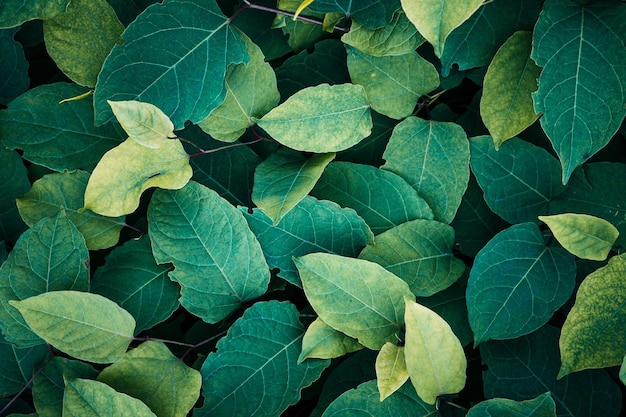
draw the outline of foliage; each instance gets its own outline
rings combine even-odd
[[[77,416],[421,416],[619,416],[626,377],[626,232],[626,124],[626,2],[617,0],[162,0],[30,0],[3,0],[0,9],[0,237],[0,415]]]

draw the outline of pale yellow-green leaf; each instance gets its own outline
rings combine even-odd
[[[607,221],[601,218],[585,214],[569,213],[554,215],[537,217],[546,224],[547,224],[556,239],[564,248],[577,257],[584,259],[600,261],[605,260],[613,246],[619,235],[617,228]]]
[[[127,101],[113,101],[107,100],[112,110],[118,121],[129,137],[138,143],[149,148],[160,148],[170,138],[175,138],[174,126],[167,115],[154,105],[133,100]]]
[[[145,190],[151,187],[158,187],[166,189],[180,189],[188,182],[192,175],[192,169],[189,163],[189,158],[182,145],[178,139],[167,140],[157,149],[148,148],[131,139],[129,139],[107,152],[102,158],[94,170],[89,180],[85,193],[85,208],[102,215],[113,217],[131,213],[138,207],[141,194]]]
[[[406,332],[405,337],[405,359],[410,379],[421,399],[428,404],[435,404],[437,397],[441,395],[458,393],[465,386],[467,362],[462,345],[446,321],[433,311],[409,299],[405,299],[406,306],[405,315]]]
[[[314,2],[314,0],[303,0],[296,10],[296,11],[294,14],[293,18],[295,21],[300,14],[301,14],[304,9]]]
[[[378,389],[380,394],[380,401],[384,400],[395,392],[408,380],[409,376],[405,361],[405,356],[404,347],[400,347],[390,342],[386,342],[378,353],[375,366],[376,372]]]
[[[621,380],[622,384],[626,385],[626,356],[625,356],[620,367],[619,374],[620,382]]]
[[[483,82],[483,92],[480,103],[480,111],[483,122],[490,132],[497,150],[504,141],[517,135],[537,120],[538,116],[535,112],[531,94],[537,90],[537,81],[541,70],[530,57],[532,45],[532,32],[521,31],[513,34],[499,49],[488,68]]]
[[[401,0],[402,7],[410,21],[415,25],[417,29],[433,46],[437,56],[441,57],[446,39],[451,32],[465,21],[483,4],[483,0]]]
[[[342,356],[348,353],[354,352],[364,348],[357,340],[338,331],[329,326],[318,317],[307,329],[303,337],[302,344],[302,349],[298,359],[298,364],[309,358],[326,359],[330,359]]]

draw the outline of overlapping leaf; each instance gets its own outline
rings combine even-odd
[[[116,118],[131,139],[144,146],[154,149],[160,148],[163,143],[168,139],[172,139],[176,137],[173,131],[174,127],[169,118],[157,107],[149,103],[145,103],[133,100],[127,101],[108,101],[109,104]]]
[[[54,1],[42,0],[38,0],[28,1],[24,0],[10,1],[3,1],[0,11],[0,28],[8,28],[20,26],[22,23],[36,19],[49,19],[64,11],[70,0],[58,0]]]
[[[318,317],[310,324],[305,333],[302,340],[302,350],[298,358],[298,364],[309,358],[328,359],[336,358],[363,348],[356,340],[334,329],[326,324]]]
[[[373,29],[386,25],[392,18],[393,13],[401,6],[399,0],[363,0],[356,2],[349,0],[316,0],[308,7],[314,11],[324,13],[340,13],[353,19],[366,27]]]
[[[3,197],[0,201],[0,241],[15,241],[26,228],[26,226],[20,217],[16,204],[15,198],[20,196],[27,192],[30,188],[27,169],[23,164],[18,153],[5,148],[0,145],[0,176],[3,180],[0,184],[0,192]]]
[[[41,365],[44,361],[49,352],[46,345],[23,348],[19,348],[0,337],[0,374],[2,377],[0,380],[0,396],[7,397],[16,394],[29,382],[37,366]]]
[[[28,63],[26,60],[22,45],[14,40],[14,36],[18,29],[5,30],[0,29],[0,54],[3,58],[4,65],[0,66],[0,103],[7,104],[29,88]]]
[[[524,401],[516,401],[500,398],[491,399],[479,403],[471,408],[466,415],[469,417],[538,417],[552,417],[556,416],[556,406],[550,392],[546,392],[538,397]]]
[[[404,348],[395,345],[387,341],[383,346],[379,352],[376,361],[376,371],[378,391],[380,392],[380,400],[383,401],[403,386],[409,377],[408,371],[406,367]]]

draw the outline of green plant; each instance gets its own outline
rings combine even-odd
[[[626,227],[624,128],[626,81],[626,6],[623,1],[521,0],[348,0],[170,1],[6,0],[0,7],[0,48],[3,56],[0,121],[0,242],[0,390],[2,411],[42,416],[272,416],[285,415],[458,416],[619,416],[626,356],[626,255],[621,254]]]

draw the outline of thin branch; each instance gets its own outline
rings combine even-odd
[[[190,159],[191,158],[220,151],[226,149],[235,147],[248,145],[260,142],[264,140],[269,140],[261,137],[249,142],[245,142],[236,143],[218,148],[205,150],[202,150],[196,153],[188,155]]]

